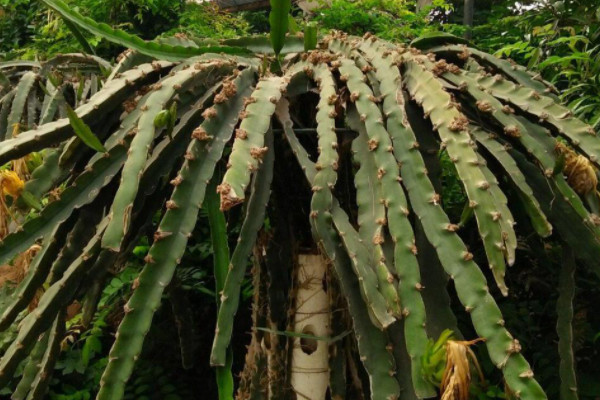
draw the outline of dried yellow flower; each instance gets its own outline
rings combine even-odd
[[[4,194],[5,195],[9,195],[14,198],[18,198],[22,192],[24,187],[24,182],[15,171],[2,171],[0,174],[0,185]]]
[[[590,161],[584,155],[579,155],[574,151],[562,143],[558,142],[555,147],[555,151],[560,155],[565,156],[564,173],[570,186],[580,195],[584,195],[590,192],[595,191],[598,184],[598,180],[595,169]]]
[[[446,343],[446,365],[441,384],[441,400],[469,400],[469,387],[471,382],[470,359],[476,368],[480,377],[483,382],[483,375],[475,355],[470,348],[470,346],[484,339],[477,339],[470,341],[458,341],[448,340]]]

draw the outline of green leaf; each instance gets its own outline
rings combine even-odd
[[[71,31],[78,42],[79,42],[83,49],[84,53],[92,54],[96,54],[92,47],[75,24],[69,20],[65,18],[63,20],[68,29]]]
[[[85,342],[82,348],[81,355],[82,360],[83,364],[87,367],[92,356],[98,353],[102,350],[102,346],[100,341],[97,336],[90,336]]]
[[[289,27],[289,17],[288,17],[291,6],[291,0],[270,0],[271,10],[269,15],[270,31],[270,38],[271,44],[276,55],[278,56],[285,43],[285,37]]]
[[[8,79],[5,75],[4,73],[0,72],[0,86],[9,86],[10,84],[9,80]]]
[[[469,201],[467,201],[464,206],[461,216],[459,224],[460,227],[464,227],[472,218],[474,214],[474,212],[473,207],[470,206]]]
[[[247,54],[247,49],[224,46],[208,46],[195,48],[191,47],[175,46],[149,41],[145,41],[120,29],[114,29],[110,26],[104,23],[98,23],[92,19],[81,15],[77,12],[73,10],[61,0],[41,0],[45,5],[54,10],[66,20],[68,20],[86,30],[107,40],[138,51],[139,52],[162,60],[175,61],[187,58],[196,55],[208,53]]]
[[[66,104],[67,115],[75,133],[86,145],[95,150],[99,152],[106,152],[105,148],[99,140],[94,134],[86,123],[82,119],[78,117],[75,111],[67,104]]]
[[[273,49],[271,45],[269,37],[265,35],[257,35],[253,36],[248,36],[230,39],[221,40],[221,45],[246,48],[249,51],[254,53],[273,54]],[[287,36],[285,39],[284,45],[280,52],[281,54],[302,52],[303,46],[303,39],[293,36]]]
[[[553,175],[557,175],[561,173],[564,169],[566,163],[566,159],[565,154],[561,154],[557,157],[553,170]]]
[[[42,206],[38,199],[30,192],[25,190],[21,193],[21,198],[25,203],[25,204],[34,209],[39,212],[42,208]]]
[[[289,33],[291,34],[295,34],[299,32],[300,30],[300,28],[296,21],[291,14],[289,15],[288,16],[288,21]]]
[[[307,51],[316,49],[318,38],[318,28],[315,22],[309,22],[305,25],[304,32],[304,50]]]
[[[217,191],[217,187],[222,177],[220,173],[215,173],[206,192],[203,207],[206,211],[209,223],[212,244],[215,284],[215,300],[218,308],[220,304],[220,295],[216,294],[221,292],[224,287],[230,263],[230,253],[228,243],[226,220],[224,215],[220,208],[220,197]],[[233,352],[231,346],[227,350],[227,354],[225,366],[215,368],[219,400],[224,400],[233,399],[234,387],[234,383],[232,370]]]
[[[169,114],[169,110],[163,110],[156,114],[154,121],[154,124],[156,128],[160,128],[165,127],[168,123],[170,118]]]
[[[436,46],[447,44],[469,44],[469,41],[463,38],[444,32],[426,32],[419,37],[413,40],[410,44],[410,46],[420,49],[427,49],[431,47]]]

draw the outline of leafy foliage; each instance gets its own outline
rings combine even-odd
[[[370,32],[388,40],[411,40],[428,31],[440,29],[439,22],[434,18],[439,14],[443,15],[452,8],[445,0],[435,0],[432,5],[418,12],[414,11],[414,6],[411,2],[387,0],[382,1],[376,0],[362,0],[354,1],[334,0],[330,5],[317,11],[314,19],[320,23],[325,29],[338,29],[356,35],[361,35]],[[431,13],[433,8],[435,12]]]
[[[482,35],[480,42],[485,47],[495,50],[497,55],[512,58],[539,72],[559,89],[562,100],[566,102],[576,115],[589,121],[597,129],[600,125],[600,93],[598,87],[600,72],[600,9],[596,2],[584,0],[571,0],[543,3],[532,9],[513,16],[491,20],[495,26],[490,23],[477,28]],[[504,30],[501,42],[492,36],[499,30]]]
[[[179,33],[192,34],[200,37],[215,38],[225,38],[238,36],[248,32],[248,24],[242,17],[220,12],[212,2],[200,3],[165,0],[131,1],[108,1],[87,0],[66,3],[97,21],[102,22],[148,39],[152,39],[162,34],[169,36]],[[38,0],[20,0],[0,5],[0,9],[8,18],[1,18],[0,53],[5,52],[7,58],[22,58],[26,59],[47,58],[59,53],[80,52],[82,48],[62,19],[52,12],[40,7]],[[116,56],[122,49],[97,37],[84,33],[87,40],[98,54],[108,58]]]

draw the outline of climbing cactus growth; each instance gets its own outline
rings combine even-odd
[[[96,397],[102,400],[122,399],[155,315],[168,293],[181,297],[183,288],[170,289],[199,216],[208,189],[225,216],[234,215],[239,224],[227,227],[232,253],[222,289],[210,360],[193,360],[185,350],[186,364],[210,362],[214,367],[231,366],[230,347],[244,279],[251,263],[254,276],[253,332],[238,398],[287,398],[288,384],[294,335],[311,335],[293,330],[298,253],[321,254],[329,263],[322,284],[331,300],[330,336],[317,339],[330,341],[331,393],[345,393],[344,384],[375,400],[430,398],[456,388],[464,399],[475,380],[461,378],[474,355],[468,346],[481,342],[512,397],[533,400],[548,398],[522,352],[521,344],[495,301],[510,292],[510,265],[519,264],[518,243],[532,239],[563,245],[570,264],[562,269],[558,324],[563,385],[576,385],[571,332],[574,265],[600,275],[600,200],[597,192],[600,142],[593,130],[556,101],[553,87],[521,68],[469,47],[460,40],[446,35],[414,41],[414,46],[390,43],[369,35],[361,38],[334,31],[321,39],[315,50],[305,51],[301,39],[289,36],[271,53],[267,36],[214,42],[178,37],[149,43],[81,16],[58,0],[43,0],[72,23],[119,44],[132,46],[116,65],[84,54],[65,54],[44,62],[16,62],[0,64],[3,81],[0,91],[1,226],[7,227],[0,243],[0,261],[7,264],[34,246],[41,246],[11,298],[0,310],[0,329],[17,332],[0,356],[0,386],[11,390],[15,399],[43,399],[60,352],[67,305],[82,300],[86,321],[92,320],[106,277],[119,271],[141,238],[149,238],[150,246],[122,313]],[[438,344],[425,321],[436,312],[424,298],[449,298],[443,286],[433,295],[420,277],[426,272],[430,282],[453,282],[458,303],[469,315],[475,337]],[[465,211],[459,219],[445,208],[439,172],[442,157],[447,157],[464,190]],[[445,356],[449,362],[443,377],[428,370]],[[441,268],[423,265],[428,258]],[[363,375],[370,385],[354,381]],[[561,390],[575,398],[570,386]]]

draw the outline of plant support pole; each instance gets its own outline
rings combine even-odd
[[[298,257],[297,276],[298,287],[296,299],[294,329],[296,333],[320,337],[328,336],[330,331],[330,310],[329,297],[322,287],[326,275],[327,263],[323,256],[310,254],[300,254]],[[329,364],[328,349],[329,345],[326,341],[307,338],[296,337],[294,342],[291,365],[291,386],[299,399],[324,400],[329,384]]]

